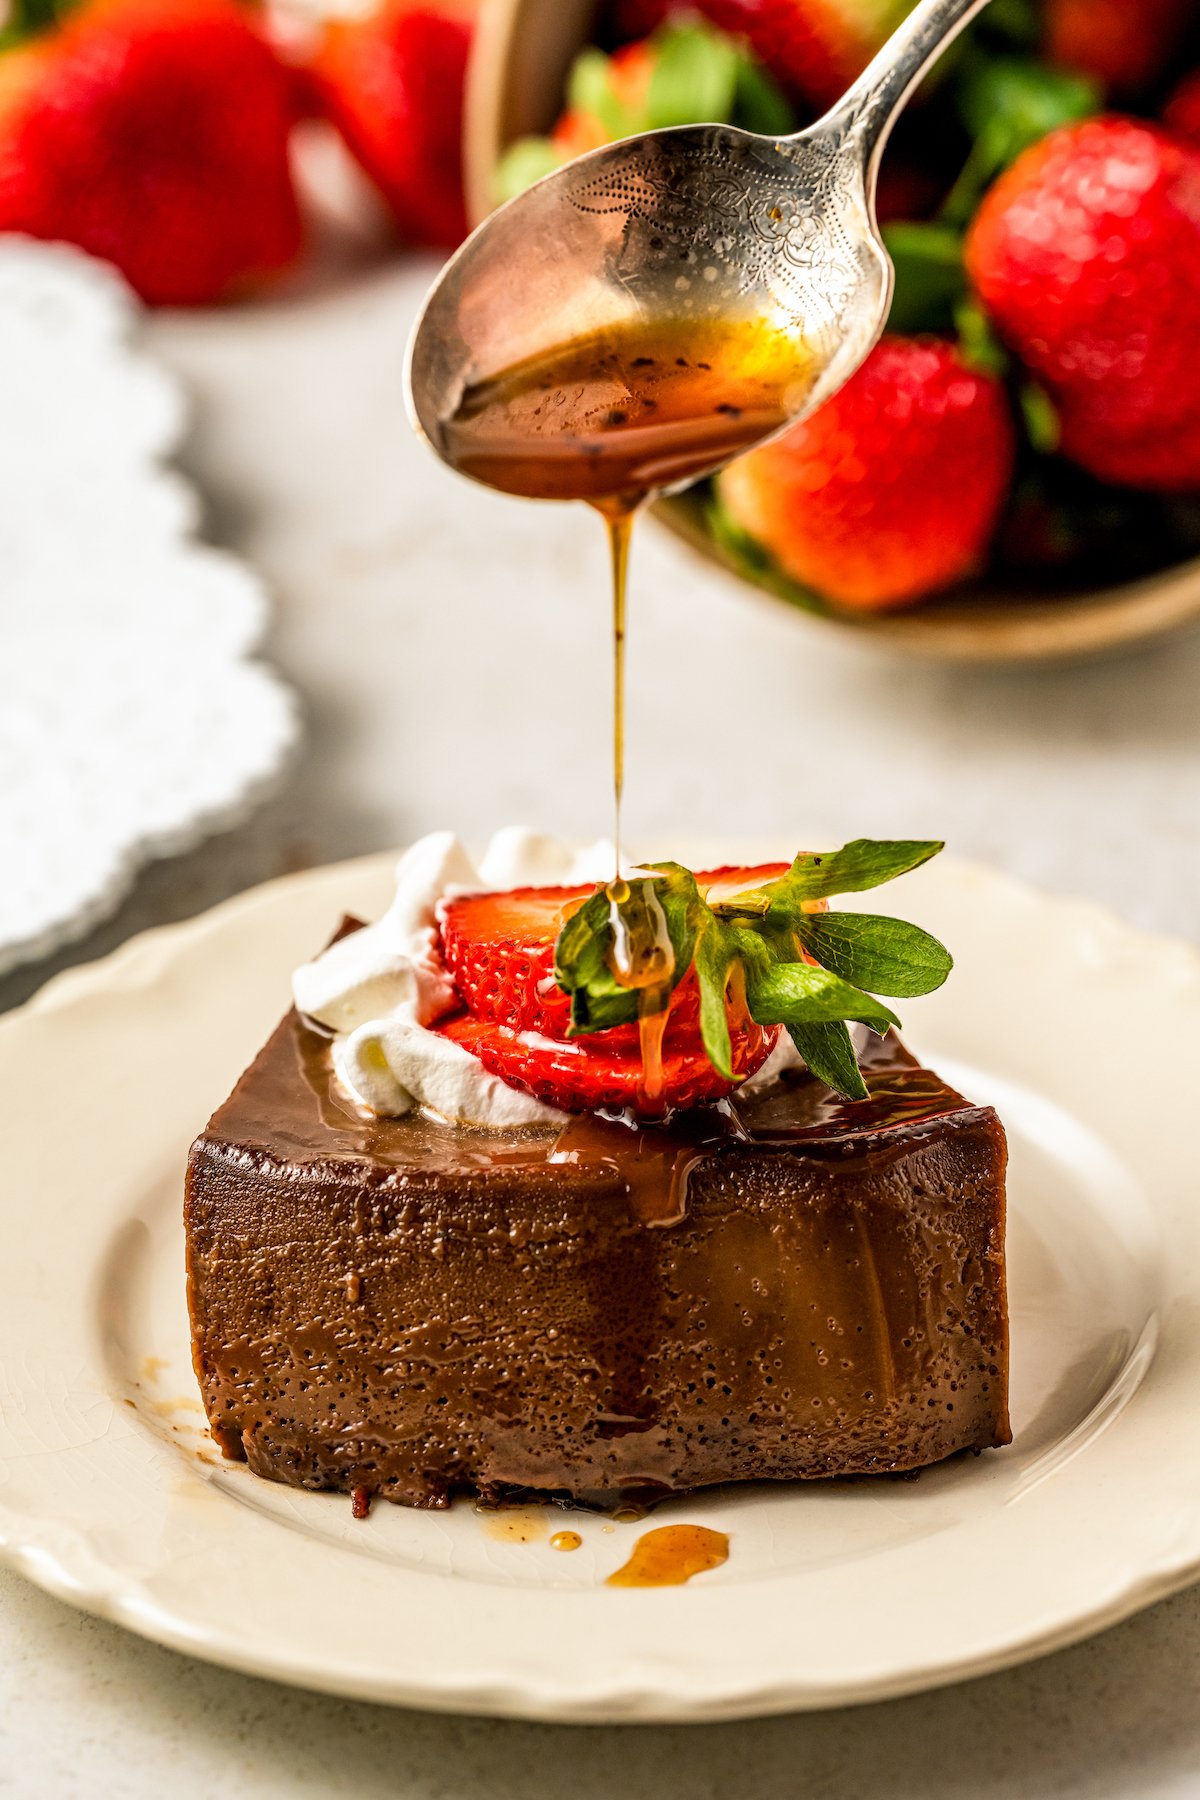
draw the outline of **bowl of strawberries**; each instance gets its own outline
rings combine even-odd
[[[1058,658],[1115,648],[1200,617],[1200,369],[1191,350],[1200,330],[1200,28],[1189,0],[995,0],[910,106],[889,146],[879,180],[879,213],[897,277],[886,335],[848,386],[809,418],[699,487],[659,505],[658,516],[704,555],[830,628],[945,660],[1004,661]],[[475,219],[571,157],[633,132],[720,119],[773,135],[804,128],[840,95],[908,9],[902,0],[484,0],[468,79],[465,156],[468,208]]]

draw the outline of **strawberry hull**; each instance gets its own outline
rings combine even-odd
[[[507,1027],[565,1041],[570,1032],[570,999],[554,980],[554,943],[563,924],[595,890],[594,886],[523,888],[507,892],[464,895],[442,902],[438,913],[443,956],[463,1004],[472,1015]],[[703,872],[695,877],[702,893],[714,886],[732,892],[761,885],[784,874],[787,864],[734,866]],[[685,978],[674,996],[673,1010],[697,1030],[699,1004],[694,981]],[[637,1046],[635,1026],[603,1034],[607,1041],[622,1048]]]

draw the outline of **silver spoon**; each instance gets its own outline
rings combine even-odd
[[[555,349],[580,341],[636,343],[638,336],[721,323],[758,333],[769,354],[758,381],[770,403],[756,410],[736,448],[764,439],[827,400],[858,369],[885,327],[895,276],[876,221],[874,199],[880,158],[894,121],[924,73],[988,0],[921,0],[853,86],[826,116],[796,136],[776,140],[718,124],[659,130],[591,152],[548,176],[486,219],[448,263],[429,294],[409,347],[408,394],[414,421],[443,459],[458,464],[452,425],[462,406],[508,371],[533,363],[552,368]],[[661,491],[713,472],[734,453],[728,443],[698,449],[694,440],[685,466],[659,454],[656,477],[638,483]],[[561,448],[586,446],[590,416],[573,419]],[[584,489],[554,488],[563,497],[604,498],[594,479]],[[522,493],[529,490],[468,466],[480,478]],[[798,347],[808,376],[797,380]],[[632,485],[627,466],[621,476],[626,494]]]

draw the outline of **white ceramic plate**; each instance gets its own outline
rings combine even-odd
[[[954,946],[959,970],[944,992],[906,1010],[912,1042],[972,1095],[997,1101],[1010,1131],[1014,1445],[1008,1451],[953,1462],[910,1482],[721,1490],[664,1507],[654,1521],[705,1521],[731,1534],[730,1561],[684,1588],[636,1591],[602,1586],[644,1527],[573,1515],[585,1546],[569,1556],[550,1549],[544,1512],[525,1520],[525,1542],[499,1540],[468,1504],[438,1516],[379,1505],[357,1524],[344,1497],[295,1493],[222,1463],[205,1435],[187,1355],[179,1197],[187,1145],[283,1009],[291,967],[319,944],[343,909],[374,913],[389,897],[389,861],[375,859],[273,883],[192,922],[142,937],[106,962],[59,978],[33,1005],[0,1024],[0,1081],[8,1118],[0,1200],[5,1299],[0,1315],[0,1545],[9,1562],[51,1591],[155,1639],[224,1664],[335,1692],[427,1707],[582,1720],[711,1719],[875,1699],[990,1670],[1083,1637],[1200,1574],[1200,1233],[1195,1132],[1200,1063],[1200,958],[1182,946],[1137,935],[1090,906],[1040,897],[995,875],[945,861],[905,881],[904,907]]]

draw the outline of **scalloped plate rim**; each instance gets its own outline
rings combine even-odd
[[[457,1712],[484,1712],[546,1720],[677,1721],[738,1718],[892,1698],[1000,1669],[1077,1641],[1186,1586],[1200,1574],[1200,1509],[1189,1515],[1178,1537],[1154,1550],[1131,1545],[1089,1601],[1064,1618],[1037,1621],[971,1658],[951,1653],[849,1682],[805,1682],[755,1669],[738,1681],[719,1668],[704,1682],[692,1670],[676,1685],[670,1670],[658,1668],[656,1682],[595,1680],[557,1665],[536,1676],[528,1667],[473,1669],[469,1653],[459,1669],[426,1670],[418,1681],[377,1667],[323,1666],[313,1646],[277,1645],[269,1652],[240,1638],[235,1623],[227,1633],[194,1623],[186,1606],[166,1610],[130,1572],[106,1566],[73,1529],[55,1522],[52,1503],[40,1518],[16,1515],[6,1506],[0,1481],[0,1559],[58,1597],[166,1645],[232,1668],[338,1694]],[[112,1000],[127,1008],[136,989],[152,997],[168,970],[192,980],[229,931],[248,929],[308,894],[316,898],[367,883],[382,892],[393,858],[373,855],[268,882],[185,922],[142,933],[101,962],[61,974],[19,1011],[0,1022],[0,1035],[21,1034],[29,1020],[52,1021],[69,1032],[73,1010]],[[984,893],[1003,912],[1036,913],[1092,956],[1096,945],[1120,943],[1146,986],[1186,987],[1200,1018],[1200,954],[1186,944],[1128,929],[1109,910],[1092,902],[1046,897],[1017,879],[944,858],[943,876],[964,904]],[[683,1589],[670,1596],[689,1606],[715,1590]],[[1193,1457],[1187,1471],[1200,1497],[1200,1461]],[[738,855],[761,855],[762,843],[739,847]],[[780,1576],[785,1586],[803,1577]],[[420,1582],[437,1578],[413,1571]]]

